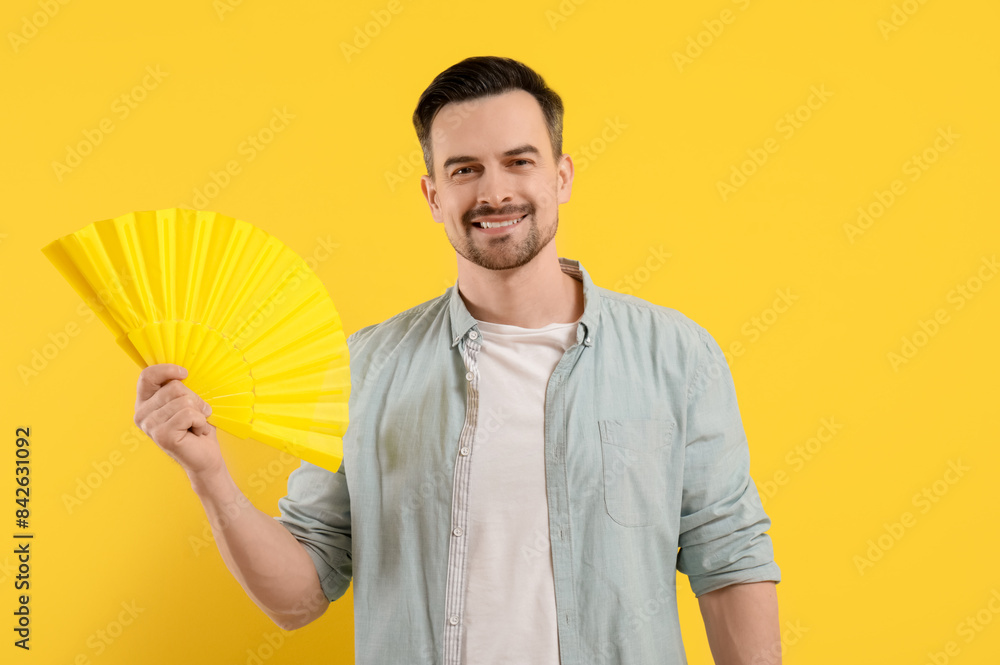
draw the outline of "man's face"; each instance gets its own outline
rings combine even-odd
[[[554,238],[558,223],[558,205],[569,200],[574,170],[568,154],[555,161],[541,108],[533,96],[522,89],[504,94],[444,105],[435,117],[431,130],[435,179],[423,175],[421,185],[435,221],[444,224],[449,241],[461,257],[483,268],[497,270],[516,268],[529,262]],[[489,229],[481,224],[507,222],[519,220],[509,225]]]

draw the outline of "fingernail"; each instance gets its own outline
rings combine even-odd
[[[209,404],[205,403],[202,408],[202,409],[205,414],[205,415],[209,415],[213,412]]]

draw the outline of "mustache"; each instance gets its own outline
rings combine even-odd
[[[530,214],[534,213],[534,206],[530,204],[526,204],[521,206],[510,205],[499,208],[494,208],[486,206],[473,209],[463,215],[463,220],[466,224],[470,224],[480,217],[519,214],[519,215]]]

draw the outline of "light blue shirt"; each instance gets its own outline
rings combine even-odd
[[[561,665],[686,663],[676,606],[675,571],[685,572],[696,596],[735,583],[781,580],[767,529],[771,526],[749,472],[749,453],[731,374],[720,347],[706,330],[676,310],[595,286],[580,262],[559,258],[561,269],[583,283],[584,305],[574,344],[567,349],[549,379],[545,399],[545,474]],[[455,284],[440,296],[348,337],[352,383],[343,462],[337,474],[305,462],[290,474],[287,496],[279,500],[280,521],[303,545],[315,563],[325,595],[333,602],[354,583],[356,662],[364,665],[460,663],[467,543],[468,498],[478,413],[478,351],[484,341]]]

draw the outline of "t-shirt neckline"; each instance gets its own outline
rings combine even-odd
[[[481,332],[500,334],[533,334],[549,332],[578,324],[581,319],[571,322],[554,322],[539,328],[528,328],[507,324],[503,324],[481,321],[477,321],[477,326]]]

